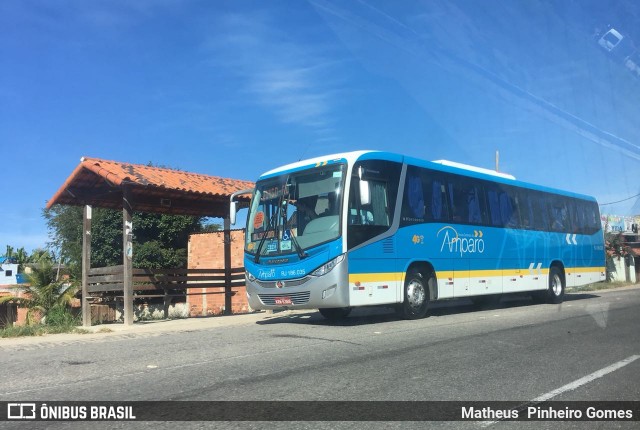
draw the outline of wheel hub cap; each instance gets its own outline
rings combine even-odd
[[[560,295],[562,290],[562,286],[560,278],[556,275],[555,275],[552,280],[552,288],[554,295],[558,296]]]
[[[420,307],[423,303],[425,299],[425,292],[424,288],[422,284],[416,281],[412,281],[408,286],[407,291],[407,298],[411,306],[415,308]]]

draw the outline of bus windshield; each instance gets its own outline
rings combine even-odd
[[[247,229],[245,237],[245,251],[255,256],[257,262],[261,256],[269,256],[296,253],[302,258],[306,257],[305,250],[340,237],[340,215],[343,196],[346,165],[342,164],[334,164],[325,167],[293,172],[274,178],[266,179],[257,183],[247,219]]]

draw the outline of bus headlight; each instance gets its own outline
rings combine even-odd
[[[311,273],[311,276],[315,276],[317,277],[322,276],[328,273],[338,264],[344,260],[344,254],[343,254],[321,266],[317,269]]]
[[[246,271],[245,273],[247,280],[252,282],[256,280],[256,277],[251,274],[250,272]]]

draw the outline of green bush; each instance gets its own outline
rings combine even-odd
[[[45,323],[49,326],[62,327],[74,327],[80,324],[79,317],[72,314],[68,307],[62,305],[58,305],[51,308],[47,314],[45,319]]]

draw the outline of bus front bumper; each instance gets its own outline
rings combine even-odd
[[[253,310],[284,309],[309,309],[349,307],[349,301],[347,261],[346,257],[329,272],[319,277],[308,275],[302,278],[282,280],[260,280],[256,279],[252,281],[246,278],[246,292],[249,305]]]

